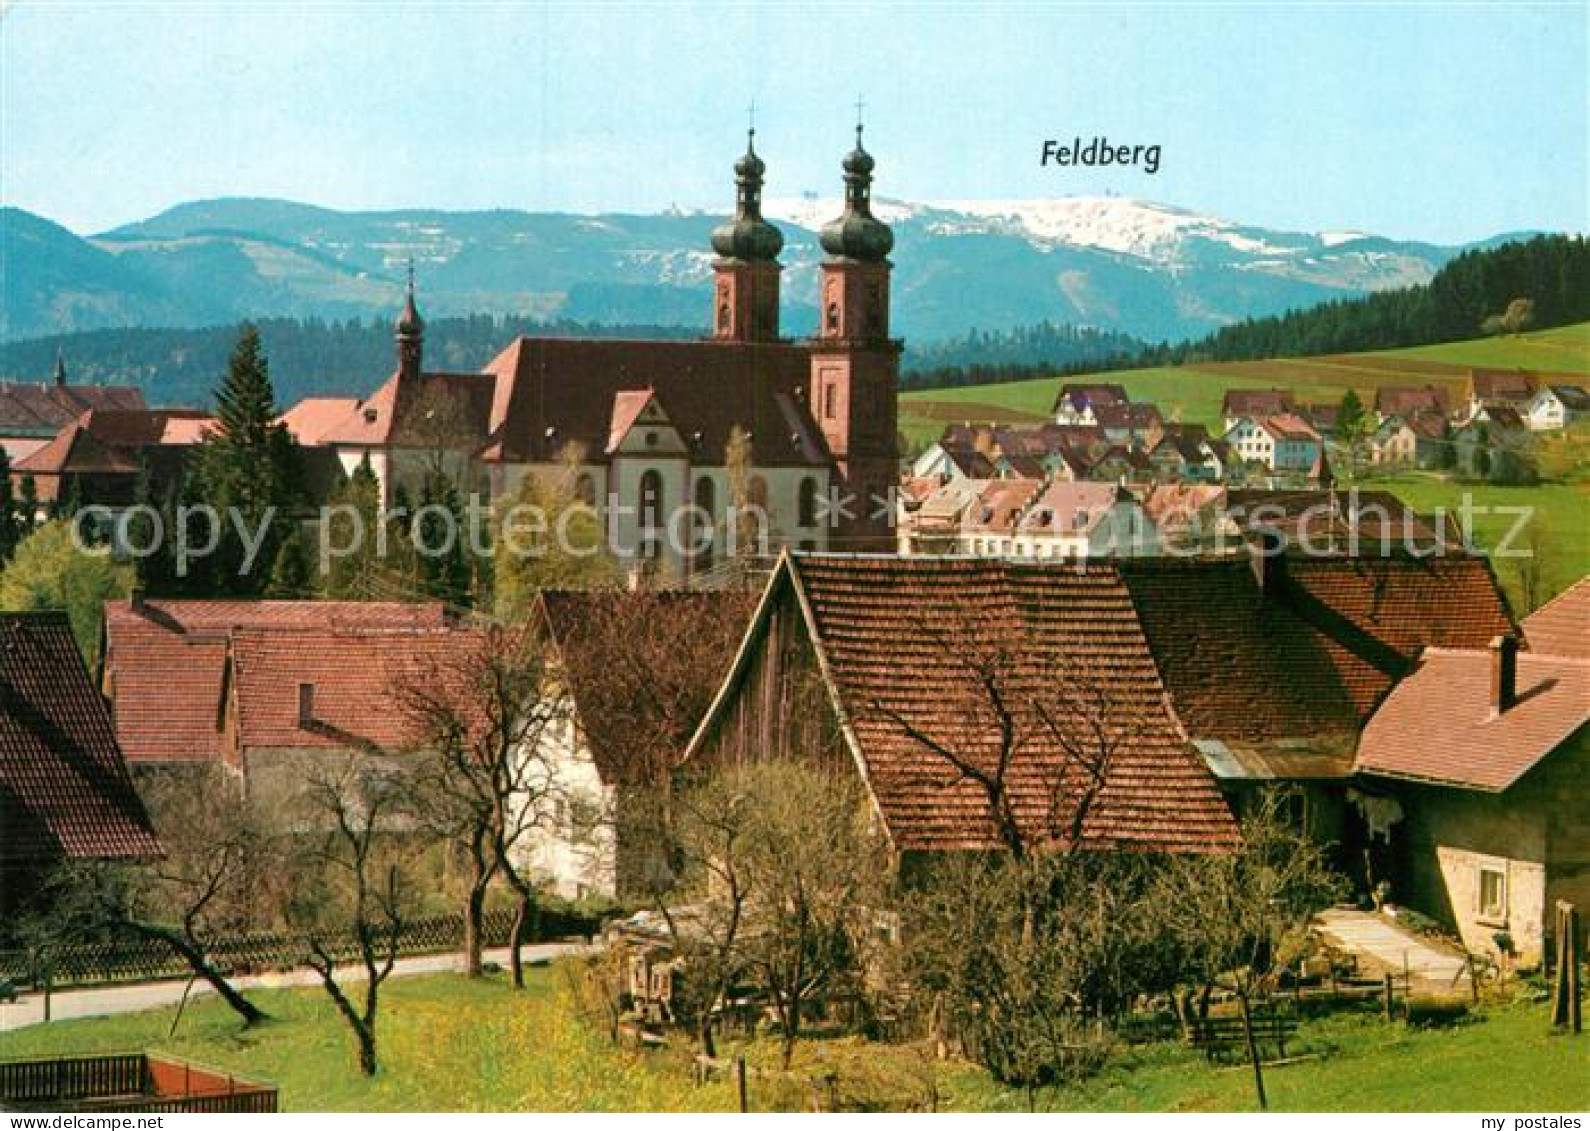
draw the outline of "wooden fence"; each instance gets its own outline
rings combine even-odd
[[[174,1113],[275,1112],[279,1106],[276,1087],[186,1062],[139,1053],[118,1053],[48,1059],[0,1061],[0,1107],[15,1110],[67,1110],[83,1112],[170,1112]]]
[[[41,986],[47,981],[55,988],[129,981],[143,981],[189,976],[191,969],[182,957],[158,939],[129,938],[42,950],[0,950],[0,979],[21,986]],[[290,968],[302,964],[308,948],[304,936],[281,933],[259,932],[215,940],[205,951],[213,964],[226,976]],[[462,947],[463,917],[452,915],[413,921],[405,926],[398,945],[403,956],[442,953]],[[558,911],[543,910],[526,935],[532,941],[595,933],[600,925],[594,920]],[[511,934],[514,912],[506,909],[486,913],[484,934],[486,946],[506,946]],[[356,942],[351,936],[335,940],[329,948],[338,961],[350,961],[357,957]]]

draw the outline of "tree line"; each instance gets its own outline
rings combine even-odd
[[[1374,293],[1360,298],[1333,301],[1279,315],[1239,321],[1198,340],[1177,344],[1161,343],[1138,354],[1131,367],[1251,360],[1411,347],[1531,328],[1546,329],[1590,320],[1590,242],[1581,236],[1547,235],[1488,249],[1464,252],[1440,269],[1428,284]]]

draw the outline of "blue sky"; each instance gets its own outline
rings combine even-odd
[[[728,167],[742,144],[746,104],[755,99],[771,194],[834,193],[858,94],[866,98],[869,146],[879,158],[878,193],[907,199],[1037,197],[1106,191],[1177,204],[1268,227],[1353,230],[1453,243],[1522,227],[1582,231],[1590,226],[1590,50],[1587,5],[1414,4],[794,4],[169,4],[45,3],[19,0],[0,18],[0,198],[88,233],[149,215],[183,200],[222,195],[278,196],[340,208],[411,207],[658,211],[669,206],[726,208],[733,201]],[[1160,172],[1041,169],[1043,139],[1082,135],[1164,147]]]

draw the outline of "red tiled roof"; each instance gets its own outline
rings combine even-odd
[[[1034,479],[1012,479],[1008,480],[995,480],[988,483],[964,513],[963,526],[969,531],[983,531],[1008,534],[1012,532],[1022,513],[1043,488],[1042,482]]]
[[[1473,394],[1478,400],[1526,401],[1535,395],[1538,385],[1537,375],[1531,371],[1519,370],[1470,369],[1470,381]]]
[[[236,627],[231,634],[237,733],[240,749],[344,749],[389,752],[409,751],[422,743],[413,721],[397,705],[403,686],[416,680],[439,678],[452,669],[451,662],[479,636],[468,628],[396,628],[366,625],[358,627]],[[310,685],[313,707],[310,724],[301,726],[299,688]]]
[[[804,399],[811,375],[811,347],[799,344],[699,341],[518,338],[486,367],[497,383],[490,424],[502,461],[551,461],[569,440],[583,444],[590,459],[599,459],[606,448],[615,396],[626,391],[653,389],[700,463],[723,463],[730,434],[737,427],[750,433],[753,462],[764,467],[826,467],[832,458]]]
[[[1132,502],[1133,497],[1113,484],[1056,480],[1050,483],[1032,502],[1020,524],[1020,530],[1028,532],[1052,532],[1059,535],[1076,535],[1089,533],[1107,516],[1118,502]]]
[[[1505,791],[1590,722],[1590,659],[1521,653],[1517,656],[1517,702],[1498,715],[1491,700],[1491,656],[1490,651],[1429,649],[1416,672],[1396,688],[1366,726],[1360,740],[1355,768],[1360,772],[1436,783],[1489,792]]]
[[[0,432],[17,432],[30,433],[58,431],[88,410],[143,410],[145,406],[142,390],[138,387],[121,385],[93,386],[46,383],[0,382]]]
[[[352,424],[351,419],[363,403],[358,397],[309,397],[301,400],[281,415],[280,420],[299,445],[309,446],[321,444],[327,436],[346,422]]]
[[[1260,589],[1251,563],[1244,559],[1124,559],[1117,563],[1177,711],[1192,738],[1261,743],[1355,730],[1427,646],[1482,647],[1496,635],[1513,631],[1512,621],[1488,563],[1483,558],[1310,558],[1288,554],[1274,563],[1282,567],[1281,581],[1269,594]]]
[[[1103,428],[1146,430],[1162,424],[1162,416],[1156,405],[1148,403],[1111,403],[1094,405],[1094,414],[1099,426]]]
[[[1127,403],[1129,398],[1124,386],[1117,384],[1083,384],[1067,383],[1062,386],[1053,407],[1057,411],[1062,403],[1068,400],[1078,412],[1090,405],[1097,411],[1102,406]]]
[[[1222,402],[1222,417],[1233,418],[1246,416],[1259,417],[1294,412],[1297,406],[1291,392],[1282,389],[1260,390],[1231,389],[1225,392]]]
[[[1380,386],[1376,391],[1375,410],[1382,415],[1393,415],[1406,418],[1416,413],[1431,412],[1446,414],[1449,409],[1449,398],[1446,388],[1431,385],[1421,386],[1388,386]]]
[[[53,439],[14,465],[15,472],[44,475],[79,474],[134,474],[140,469],[139,450],[166,445],[181,446],[197,443],[214,418],[194,410],[91,410],[85,411],[61,429]]]
[[[0,865],[44,863],[62,857],[124,859],[156,856],[161,851],[124,763],[103,699],[97,694],[74,643],[65,613],[0,613]]]
[[[1585,577],[1523,620],[1522,629],[1529,648],[1535,653],[1590,658],[1590,577]]]
[[[224,756],[221,726],[230,637],[239,628],[439,628],[446,622],[440,604],[363,603],[359,602],[150,600],[136,610],[129,601],[106,602],[104,678],[122,748],[131,762],[214,761]]]
[[[1082,839],[1093,846],[1200,852],[1234,844],[1237,830],[1213,780],[1170,714],[1160,681],[1119,573],[1104,565],[1046,565],[957,558],[792,555],[775,579],[790,575],[809,605],[834,691],[852,727],[870,788],[898,848],[925,850],[983,849],[996,844],[985,794],[912,738],[890,714],[897,712],[919,730],[963,750],[996,758],[994,736],[967,705],[976,690],[958,645],[1006,647],[1011,688],[1026,713],[1055,696],[1059,677],[1101,702],[1105,721],[1120,741],[1098,801],[1087,817]],[[1069,762],[1058,742],[1037,726],[1028,733],[1009,770],[1018,821],[1032,839],[1048,836],[1053,799],[1075,784],[1061,781]]]
[[[1317,441],[1321,439],[1317,431],[1305,420],[1295,414],[1288,412],[1259,418],[1255,422],[1278,440],[1310,440]]]

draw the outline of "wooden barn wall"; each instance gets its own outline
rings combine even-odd
[[[770,612],[719,723],[702,747],[701,756],[704,765],[735,766],[768,759],[807,758],[830,768],[844,769],[853,766],[838,726],[837,717],[820,676],[816,658],[791,590],[786,587]]]

